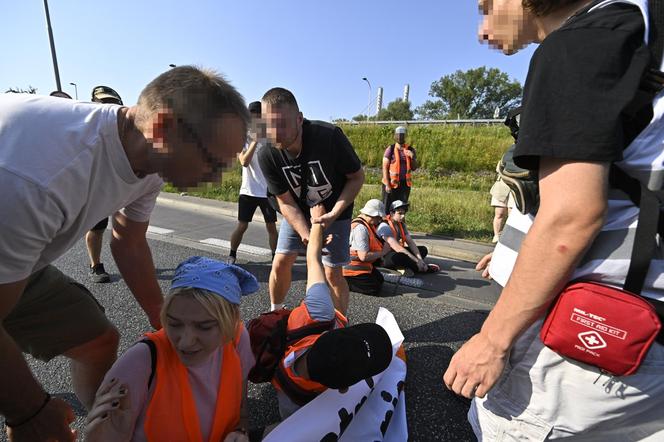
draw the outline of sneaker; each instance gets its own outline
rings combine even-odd
[[[103,263],[99,263],[93,267],[90,267],[90,276],[91,280],[95,283],[106,283],[110,282],[110,278],[109,274],[105,271]]]
[[[492,240],[492,244],[493,242],[494,244],[498,242],[499,240],[499,235],[494,235]]]
[[[399,269],[397,270],[401,275],[405,277],[411,278],[416,274],[409,268],[405,268],[403,269]]]
[[[233,265],[236,263],[236,257],[230,256],[226,258],[226,264]]]

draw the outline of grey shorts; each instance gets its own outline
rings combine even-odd
[[[333,237],[331,243],[323,249],[324,253],[322,259],[324,265],[328,267],[342,267],[350,262],[349,242],[351,219],[345,219],[343,220],[337,220],[324,231],[324,237],[331,234]],[[299,235],[284,218],[280,225],[276,253],[283,254],[295,254],[305,252],[306,249]]]
[[[105,315],[103,308],[86,288],[53,266],[49,265],[30,276],[26,288],[12,311],[5,319],[3,324],[6,331],[14,340],[24,353],[28,353],[40,360],[47,361],[71,349],[88,342],[101,335],[112,327]]]

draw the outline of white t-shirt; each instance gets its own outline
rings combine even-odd
[[[49,264],[67,251],[91,228],[101,220],[121,209],[130,220],[147,223],[163,182],[155,173],[139,180],[133,173],[119,138],[117,126],[117,113],[121,106],[85,103],[54,97],[46,97],[24,94],[1,94],[0,99],[0,211],[0,284],[18,281]]]
[[[259,150],[265,146],[265,140],[258,140],[253,156],[248,166],[242,168],[242,181],[239,194],[263,198],[267,197],[267,184],[259,164],[258,157]],[[247,150],[251,141],[244,146],[243,153]]]

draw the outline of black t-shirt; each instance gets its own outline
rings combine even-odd
[[[361,167],[361,163],[351,144],[341,129],[329,123],[318,121],[310,121],[305,119],[302,126],[302,150],[298,158],[293,158],[284,150],[279,150],[272,145],[259,151],[259,163],[265,177],[270,195],[279,195],[289,190],[307,218],[309,217],[309,208],[322,202],[328,212],[333,208],[346,183],[346,175],[358,171]],[[301,166],[305,161],[308,165],[307,196],[306,201],[300,199],[302,174]],[[350,219],[353,211],[352,203],[337,219]]]
[[[643,74],[650,63],[650,53],[644,41],[644,20],[639,9],[633,5],[615,4],[586,13],[579,14],[545,38],[533,55],[525,85],[519,135],[514,157],[517,165],[533,170],[537,168],[541,156],[582,161],[617,161],[622,159],[622,151],[647,124],[649,119],[628,117],[625,113],[636,94]]]

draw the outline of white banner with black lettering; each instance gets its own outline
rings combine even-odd
[[[293,442],[374,441],[401,442],[408,440],[404,385],[407,370],[404,351],[402,345],[404,338],[394,317],[387,309],[381,307],[375,322],[386,330],[392,342],[394,355],[388,368],[380,374],[352,386],[344,393],[332,389],[328,389],[308,404],[301,408],[269,433],[263,442],[278,442],[287,441]]]

